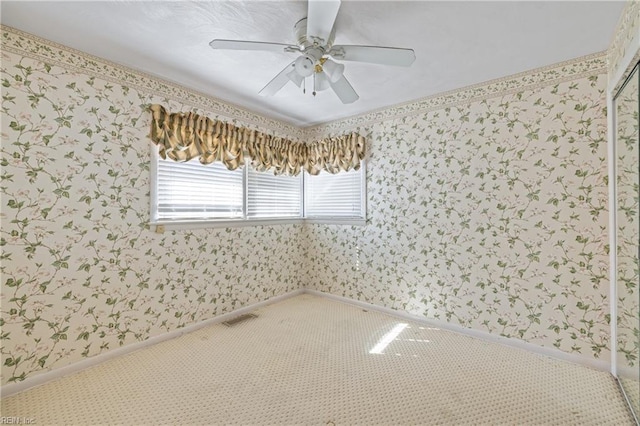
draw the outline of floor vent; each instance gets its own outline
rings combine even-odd
[[[248,320],[253,318],[257,318],[257,315],[253,314],[245,314],[238,316],[222,323],[223,324],[229,327],[233,326],[237,324]]]

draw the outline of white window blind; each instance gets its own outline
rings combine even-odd
[[[275,220],[315,219],[329,223],[361,222],[365,217],[365,169],[363,161],[360,171],[342,172],[335,175],[324,172],[317,176],[301,175],[296,177],[276,176],[271,172],[256,172],[249,165],[231,172],[219,162],[203,166],[197,159],[186,162],[175,162],[171,160],[162,160],[155,151],[152,172],[151,217],[155,225],[167,225],[176,229],[189,229],[180,227],[199,226],[199,222],[211,226],[233,226]]]
[[[258,172],[249,166],[248,174],[247,197],[247,214],[248,218],[285,218],[302,217],[302,211],[301,194],[302,190],[302,175],[294,176],[275,176],[272,171],[264,172]]]
[[[316,176],[305,174],[305,217],[310,218],[364,218],[362,197],[363,187],[364,166],[357,171],[343,172],[331,174],[324,171]]]
[[[243,168],[230,171],[221,163],[217,162],[203,166],[197,159],[181,163],[158,158],[157,183],[157,220],[197,220],[243,218]]]

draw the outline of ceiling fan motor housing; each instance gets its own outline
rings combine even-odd
[[[307,36],[307,19],[306,17],[299,20],[294,26],[294,36],[297,41],[298,45],[305,49],[314,46],[314,40],[310,40]],[[335,26],[331,32],[328,40],[326,40],[323,45],[317,45],[323,48],[327,51],[332,47],[335,37]]]
[[[273,96],[289,82],[293,82],[297,87],[303,87],[306,78],[313,76],[313,93],[330,88],[344,104],[355,102],[359,97],[344,75],[345,65],[332,60],[363,62],[400,66],[409,66],[415,61],[415,54],[412,49],[377,46],[354,45],[334,46],[336,18],[341,4],[341,0],[307,0],[308,6],[307,17],[299,20],[294,26],[294,34],[297,44],[290,44],[253,41],[214,39],[210,42],[210,46],[215,49],[250,50],[271,51],[285,53],[295,53],[300,55],[275,76],[259,93],[266,96]]]

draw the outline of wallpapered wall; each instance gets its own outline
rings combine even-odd
[[[602,55],[492,84],[491,99],[466,102],[465,90],[371,114],[369,124],[353,128],[368,136],[370,153],[368,168],[368,224],[364,227],[317,225],[178,231],[161,235],[147,231],[149,195],[149,142],[145,105],[157,101],[174,110],[196,110],[210,117],[226,119],[295,138],[317,136],[317,129],[294,129],[197,95],[163,82],[3,27],[2,88],[2,310],[1,324],[2,384],[18,380],[239,307],[304,286],[581,354],[605,358],[608,350],[608,311],[604,81]],[[561,81],[532,90],[513,90],[536,79]],[[319,130],[325,133],[339,131],[344,122]]]
[[[312,226],[304,231],[309,234],[307,273],[315,289],[538,344],[590,357],[609,359],[609,316],[606,105],[605,99],[606,75],[601,72],[587,77],[361,126],[370,144],[367,168],[368,222],[366,227]]]
[[[97,78],[4,51],[2,55],[2,265],[1,342],[3,383],[22,380],[36,373],[69,364],[92,355],[174,329],[299,288],[298,272],[301,268],[299,225],[196,230],[156,234],[147,229],[149,210],[150,115],[144,106],[157,101],[176,111],[193,110],[188,106]],[[201,110],[212,118],[225,118]]]

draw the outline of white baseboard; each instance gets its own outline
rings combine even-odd
[[[610,373],[610,363],[607,361],[595,359],[581,355],[567,353],[558,349],[545,347],[530,343],[514,338],[509,338],[490,333],[485,331],[467,328],[457,325],[438,320],[431,319],[384,307],[332,294],[309,289],[305,289],[305,293],[316,295],[345,303],[350,304],[373,311],[380,312],[394,317],[416,322],[430,326],[466,335],[483,340],[521,349],[534,353],[569,362],[589,367],[598,370]]]
[[[618,364],[616,377],[620,378],[620,377],[640,382],[640,368],[637,366],[631,367],[624,365],[621,366],[619,361]]]
[[[285,294],[273,297],[264,301],[249,305],[221,315],[168,332],[155,336],[145,340],[132,343],[82,360],[35,376],[26,378],[24,381],[5,385],[0,388],[0,395],[4,398],[56,379],[78,372],[97,365],[109,360],[144,348],[171,339],[178,337],[186,333],[192,332],[207,326],[226,321],[232,318],[252,311],[257,309],[304,293],[304,289],[298,289]]]
[[[466,335],[486,341],[497,343],[526,350],[530,352],[608,372],[610,368],[609,362],[564,352],[557,349],[544,347],[512,338],[500,336],[484,331],[466,328],[442,321],[430,319],[400,311],[332,294],[309,289],[298,289],[215,317],[141,341],[129,344],[89,358],[28,378],[23,381],[2,386],[0,392],[3,398],[7,397],[56,379],[93,367],[106,361],[182,335],[210,325],[226,321],[232,318],[268,305],[302,294],[312,294],[374,311],[380,312],[391,316]]]

